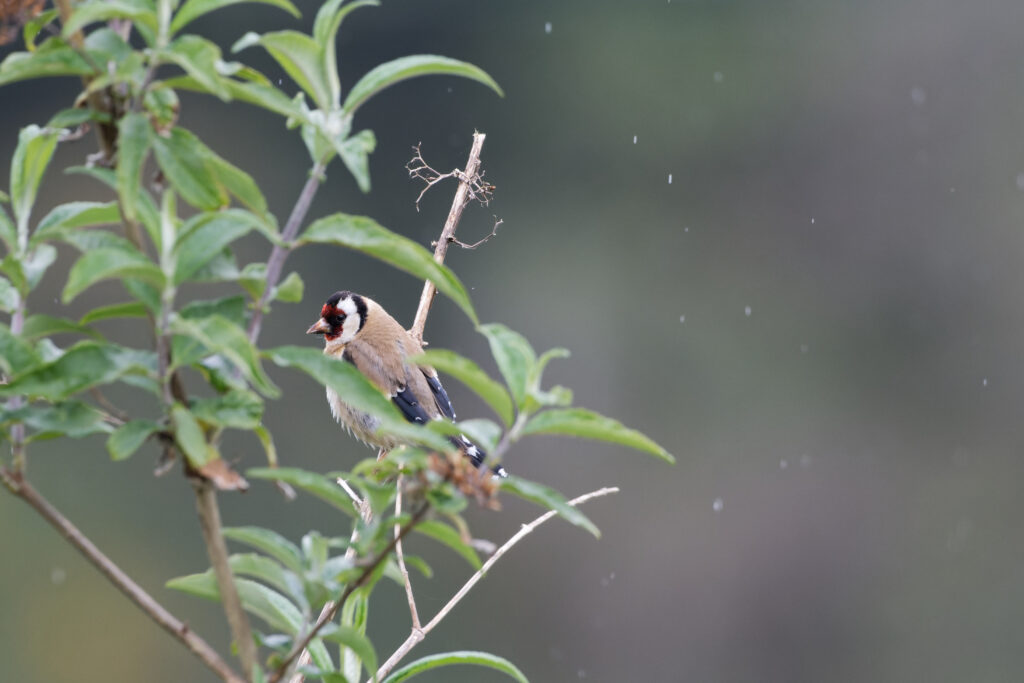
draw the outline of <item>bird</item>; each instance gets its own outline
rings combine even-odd
[[[454,420],[455,414],[450,400],[434,368],[413,362],[409,358],[422,352],[420,343],[378,303],[366,296],[344,290],[333,293],[322,306],[319,318],[305,333],[322,335],[325,341],[324,355],[342,362],[350,363],[391,400],[410,423],[424,424],[435,419]],[[379,419],[346,403],[332,387],[326,387],[327,399],[334,418],[351,434],[368,445],[390,450],[404,443],[392,435],[377,432]],[[483,467],[487,454],[466,437],[461,435],[450,439],[478,467]],[[497,477],[508,477],[506,470],[498,464],[492,470]]]

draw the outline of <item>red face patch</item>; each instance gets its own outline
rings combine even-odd
[[[326,318],[331,314],[332,307],[327,304],[324,304],[321,310],[321,317]]]

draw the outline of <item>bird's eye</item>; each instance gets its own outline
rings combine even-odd
[[[334,325],[342,325],[346,316],[340,315],[333,315],[330,322]]]

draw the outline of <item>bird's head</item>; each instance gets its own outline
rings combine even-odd
[[[352,341],[362,328],[365,323],[367,315],[367,307],[366,300],[359,295],[348,291],[342,291],[332,294],[322,306],[319,319],[307,330],[307,334],[317,334],[324,335],[327,344],[346,344]]]

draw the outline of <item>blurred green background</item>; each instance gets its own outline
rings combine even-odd
[[[1024,560],[1022,462],[1024,235],[1024,4],[1014,0],[783,1],[497,2],[391,0],[347,19],[339,46],[344,84],[384,60],[411,53],[438,53],[478,63],[507,90],[505,100],[472,82],[432,77],[395,86],[362,109],[355,124],[377,131],[372,193],[364,197],[337,163],[310,216],[337,211],[366,214],[427,246],[444,219],[454,186],[432,190],[418,214],[404,165],[417,141],[436,169],[463,165],[474,128],[488,133],[483,166],[498,189],[492,206],[466,212],[459,236],[475,241],[500,217],[499,236],[474,252],[452,250],[448,261],[468,285],[482,320],[506,322],[542,348],[570,346],[573,356],[552,366],[548,379],[574,387],[578,402],[645,431],[679,457],[675,468],[613,446],[554,439],[525,441],[505,462],[512,471],[574,495],[611,484],[623,491],[585,508],[605,533],[600,542],[561,522],[550,523],[514,549],[414,654],[479,648],[509,657],[534,681],[1018,681],[1024,673]],[[0,681],[213,681],[193,658],[133,608],[27,507],[4,493],[0,503]],[[99,437],[32,448],[29,473],[39,489],[176,614],[220,646],[226,631],[219,608],[163,589],[165,579],[207,567],[189,488],[177,473],[153,479],[155,447],[111,465]],[[253,107],[185,96],[182,123],[257,178],[282,223],[306,178],[306,152],[279,120]],[[411,322],[421,283],[353,253],[326,248],[301,250],[288,262],[307,282],[302,305],[277,305],[261,339],[266,345],[320,343],[302,336],[327,294],[344,287],[373,296],[402,321]],[[342,467],[369,453],[333,426],[321,389],[306,377],[271,371],[287,398],[269,406],[267,419],[284,463],[322,470]],[[316,501],[287,502],[259,481],[248,494],[222,497],[225,524],[268,524],[295,538],[310,528],[337,534],[345,522]],[[66,78],[0,88],[0,187],[21,126],[43,122],[75,96],[78,83]],[[303,22],[254,5],[208,15],[195,29],[228,46],[245,31],[309,26],[317,3],[305,2]],[[450,302],[439,300],[426,331],[432,345],[456,349],[493,369],[485,343]],[[414,579],[422,613],[433,614],[471,571],[425,540],[411,544],[435,564],[435,580]],[[387,584],[372,605],[371,632],[383,657],[407,635],[408,614],[400,588]],[[538,511],[508,499],[502,512],[470,511],[476,535],[501,542]],[[37,216],[60,201],[108,196],[97,185],[49,172]],[[69,314],[54,299],[62,283],[53,269],[50,288],[29,301],[33,311]],[[244,468],[262,461],[256,441],[242,437],[229,452]],[[499,681],[486,671],[449,669],[423,681]],[[487,415],[486,407],[450,381],[460,416]],[[56,164],[80,164],[93,141],[62,145]],[[76,308],[119,295],[111,283],[82,296]],[[284,79],[262,55],[250,49],[242,58]],[[122,339],[146,337],[142,326],[108,327]],[[255,239],[241,247],[250,260],[266,255]]]

